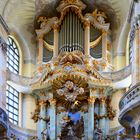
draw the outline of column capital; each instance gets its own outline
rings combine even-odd
[[[105,97],[102,97],[99,99],[100,103],[105,103],[106,100]]]
[[[84,21],[84,27],[90,27],[90,22],[91,21],[88,20]]]
[[[87,99],[89,104],[94,104],[96,99],[97,98],[93,96],[91,97],[90,97]]]
[[[47,100],[39,100],[38,102],[39,106],[46,106],[47,104]]]
[[[54,23],[53,26],[53,30],[58,31],[59,29],[59,27],[58,23]]]
[[[55,106],[56,106],[56,99],[52,99],[54,98],[48,100],[50,104],[50,105]]]
[[[96,92],[97,90],[97,88],[91,88],[90,91],[92,93]]]

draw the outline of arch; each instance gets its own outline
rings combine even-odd
[[[124,26],[123,25],[122,29],[119,39],[117,51],[117,54],[121,53],[125,53],[126,48],[126,44],[128,37],[128,36],[130,29],[130,25],[127,21],[126,19]]]
[[[7,67],[13,72],[17,74],[19,74],[19,69],[20,59],[19,50],[16,43],[14,39],[10,37],[8,37],[7,42],[8,45],[7,50]]]
[[[17,88],[12,87],[10,84],[7,84],[6,97],[7,97],[6,100],[6,105],[7,113],[9,117],[9,119],[12,123],[17,124],[18,124],[19,120],[19,92],[15,89]],[[7,39],[7,66],[9,69],[11,71],[16,74],[19,74],[20,68],[20,56],[19,49],[17,45],[17,43],[13,38],[9,36]],[[6,82],[8,83],[8,81]]]
[[[18,50],[19,56],[20,56],[19,59],[19,73],[17,74],[21,74],[22,65],[23,55],[22,50],[18,42],[15,38],[14,36],[10,35],[9,35],[7,39],[11,38],[14,42]]]
[[[36,48],[32,49],[32,47],[35,45],[31,44],[31,43],[29,39],[27,39],[27,36],[26,38],[25,33],[19,33],[21,32],[19,28],[19,30],[14,27],[10,27],[10,28],[12,31],[9,36],[10,37],[12,37],[17,44],[17,48],[18,47],[21,58],[22,61],[26,60],[30,60],[34,61],[33,60],[35,61],[35,57],[34,59]]]

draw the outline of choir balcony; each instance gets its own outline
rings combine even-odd
[[[125,126],[126,132],[127,134],[132,136],[133,135],[135,135],[131,133],[133,132],[131,131],[135,129],[135,134],[137,133],[139,133],[138,130],[139,132],[140,121],[139,116],[140,116],[139,112],[140,104],[140,83],[137,84],[128,90],[121,99],[119,105],[120,112],[119,117],[119,121],[124,128]]]

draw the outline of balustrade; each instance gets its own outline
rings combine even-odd
[[[119,105],[120,110],[122,110],[125,106],[133,101],[139,97],[140,97],[140,83],[136,85],[129,90],[128,89],[128,93],[127,91],[124,96],[122,98]]]

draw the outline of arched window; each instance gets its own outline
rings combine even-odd
[[[19,115],[18,117],[19,111],[19,94],[17,90],[13,87],[9,85],[7,85],[7,89],[6,94],[7,96],[6,101],[7,105],[6,107],[9,118],[10,121],[15,124],[18,124]],[[9,36],[7,43],[8,44],[7,51],[7,68],[14,73],[17,74],[19,73],[19,52],[16,44],[12,38],[10,37]]]

